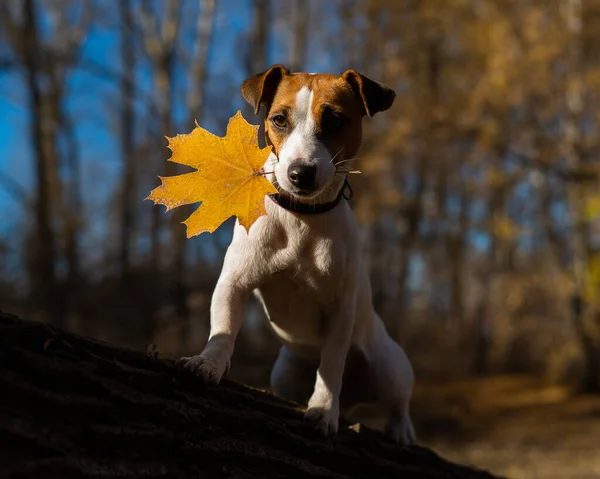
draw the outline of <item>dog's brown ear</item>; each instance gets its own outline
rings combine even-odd
[[[375,113],[389,109],[392,105],[396,95],[394,91],[386,86],[367,77],[358,73],[354,70],[347,70],[341,76],[349,83],[353,90],[360,98],[364,107],[364,113],[371,118]]]
[[[261,105],[265,105],[268,110],[273,100],[279,83],[284,76],[290,73],[283,65],[278,64],[273,66],[265,72],[257,74],[246,80],[242,83],[241,90],[242,95],[246,101],[254,107],[254,113],[258,114]]]

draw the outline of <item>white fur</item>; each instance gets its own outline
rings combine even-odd
[[[343,372],[349,350],[359,351],[367,360],[370,381],[379,400],[390,411],[387,430],[392,440],[405,444],[414,441],[415,437],[408,410],[413,383],[413,370],[402,348],[389,337],[381,320],[372,307],[369,276],[361,254],[358,227],[355,217],[346,201],[326,213],[315,215],[295,215],[265,197],[267,216],[260,217],[247,234],[242,226],[236,224],[232,241],[226,253],[223,268],[214,293],[211,306],[211,331],[207,346],[200,355],[184,359],[187,368],[199,375],[208,383],[217,384],[229,368],[235,340],[243,321],[246,302],[253,290],[263,304],[272,326],[284,345],[272,373],[272,387],[275,393],[294,399],[297,391],[307,379],[312,393],[308,402],[307,420],[325,435],[337,432]],[[278,161],[272,154],[265,165],[266,172],[300,154],[313,159],[315,154],[323,154],[314,134],[314,121],[310,116],[311,92],[304,88],[297,94],[296,127]],[[302,378],[303,362],[318,364],[316,377]],[[279,184],[286,185],[278,175]]]
[[[295,127],[280,149],[279,160],[275,165],[274,172],[279,184],[286,190],[292,190],[293,186],[288,179],[288,167],[298,162],[317,166],[316,191],[311,195],[307,195],[306,198],[314,198],[320,193],[335,174],[335,167],[331,161],[331,157],[327,149],[318,139],[316,135],[316,125],[311,108],[314,96],[313,92],[305,86],[298,91],[296,98],[296,106],[292,114],[292,122]]]

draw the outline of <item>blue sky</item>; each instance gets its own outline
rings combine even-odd
[[[74,70],[67,76],[66,89],[68,93],[66,107],[75,124],[82,165],[80,183],[84,201],[85,233],[80,240],[87,262],[93,263],[106,261],[107,246],[118,234],[113,229],[115,209],[112,199],[119,184],[121,165],[119,138],[120,93],[118,84],[80,68]],[[2,178],[8,177],[30,196],[34,194],[33,154],[29,132],[29,115],[23,73],[18,70],[0,70],[0,139],[4,153],[0,158],[0,239],[12,245],[10,252],[19,253],[22,236],[14,232],[23,233],[32,215],[26,214],[21,200],[12,196],[2,183]],[[244,66],[253,19],[252,0],[219,0],[213,42],[210,50],[206,102],[200,122],[203,126],[219,135],[224,133],[226,120],[244,105],[238,88],[247,73]],[[311,32],[307,46],[306,71],[341,72],[340,62],[354,46],[342,43],[336,32],[341,26],[339,17],[331,12],[339,3],[334,1],[307,1],[311,8]],[[115,1],[107,0],[101,3],[109,14],[90,29],[81,53],[82,60],[92,62],[116,73],[120,71],[120,33]],[[153,78],[149,65],[142,58],[136,69],[138,89],[141,93],[136,104],[138,119],[137,139],[158,138],[157,121],[144,99],[153,95]],[[187,243],[193,256],[201,255],[217,263],[230,235],[229,225],[214,235],[202,235]],[[280,21],[270,25],[270,48],[268,63],[287,63],[288,43],[291,35],[289,22]],[[176,72],[174,114],[177,133],[188,133],[194,125],[187,125],[187,112],[184,106],[187,85],[185,72],[181,64]],[[524,211],[514,215],[527,224],[536,213],[524,210],[533,185],[526,179],[514,191],[515,195],[507,204],[508,208],[519,208]],[[198,1],[185,0],[180,42],[188,47],[196,19]],[[138,218],[147,221],[152,204],[142,200],[158,182],[156,178],[153,183],[143,184],[137,192],[141,213]],[[419,254],[413,256],[410,281],[415,288],[424,276],[426,260]],[[490,243],[488,235],[472,228],[467,239],[478,251],[485,251]],[[518,243],[521,249],[530,250],[537,248],[539,235],[529,233],[520,235]],[[470,206],[473,217],[483,217],[487,214],[481,201],[473,200]],[[7,266],[17,277],[21,271],[19,255],[13,253]],[[563,204],[557,204],[554,218],[559,226],[567,216]],[[155,162],[149,162],[147,178],[153,178],[162,172]],[[148,238],[141,235],[138,250],[142,255],[148,247]],[[446,206],[450,210],[457,210],[457,198],[451,198]],[[288,7],[287,0],[274,2],[280,10]],[[165,148],[161,154],[167,159],[170,152]]]
[[[119,166],[118,141],[115,123],[118,115],[118,86],[83,70],[77,70],[68,75],[67,88],[70,93],[67,106],[77,124],[77,132],[83,161],[87,168],[88,178],[83,178],[86,192],[96,191],[98,175],[112,176],[118,172]],[[218,5],[214,46],[210,53],[208,96],[223,95],[233,99],[232,110],[242,107],[243,101],[239,95],[237,87],[244,78],[243,59],[239,46],[246,46],[239,36],[248,30],[252,20],[249,0],[221,0]],[[29,191],[32,186],[32,153],[28,129],[27,99],[21,70],[0,71],[0,140],[4,146],[5,154],[0,157],[0,172],[9,176]],[[82,57],[113,71],[119,71],[119,38],[116,21],[108,26],[95,25],[90,30],[83,48]],[[335,52],[312,48],[309,44],[311,69],[319,70],[334,70],[331,59]],[[138,68],[139,88],[148,93],[152,88],[152,77],[146,64]],[[273,41],[270,62],[284,61],[287,52],[286,41]],[[14,207],[14,201],[4,189],[0,188],[0,211]],[[207,126],[214,129],[223,129],[223,121],[215,122],[214,112],[208,110],[205,114]],[[287,25],[273,25],[272,35],[276,39],[288,36]],[[185,15],[194,15],[197,2],[184,2]],[[175,107],[175,118],[181,118],[183,110]],[[338,28],[335,24],[330,23],[329,28]],[[225,77],[228,83],[221,83]]]
[[[80,183],[84,198],[84,212],[88,221],[82,247],[89,251],[110,237],[106,219],[112,214],[113,206],[110,202],[121,167],[118,132],[120,106],[118,85],[83,69],[75,69],[68,74],[65,88],[68,93],[65,105],[75,124],[82,165]],[[244,104],[238,89],[246,74],[243,67],[245,49],[249,47],[248,36],[253,20],[250,0],[220,0],[218,4],[213,45],[210,51],[207,96],[208,107],[204,109],[202,125],[218,134],[224,133],[225,121]],[[29,114],[23,72],[19,69],[0,71],[0,139],[4,153],[0,158],[0,176],[9,178],[31,196],[35,193],[34,185],[33,154],[29,132]],[[120,42],[118,18],[112,2],[99,3],[106,8],[105,20],[94,24],[89,31],[81,52],[81,58],[115,72],[120,70],[119,46]],[[18,241],[13,232],[23,230],[24,222],[31,215],[25,215],[22,201],[12,196],[0,182],[0,235],[6,239]],[[331,45],[326,49],[320,47],[318,28],[307,44],[309,71],[338,71],[335,65],[341,45]],[[286,62],[290,34],[289,25],[281,22],[271,25],[271,47],[269,63]],[[181,104],[185,97],[185,76],[180,68],[176,77],[174,114],[178,132],[188,132],[192,127],[183,123],[186,113]],[[187,43],[190,31],[194,28],[198,2],[187,0],[183,5],[181,40]],[[311,2],[312,7],[319,10],[312,21],[326,23],[329,33],[340,26],[326,13],[336,6],[334,2]],[[142,97],[152,94],[153,85],[150,67],[144,62],[137,65],[138,88],[143,91]],[[140,129],[152,129],[156,122],[144,101],[137,102]],[[41,17],[45,29],[50,25],[48,17]],[[213,240],[198,238],[199,242],[211,245]],[[139,191],[141,204],[147,192]],[[286,3],[278,2],[278,8],[286,8]],[[165,160],[169,153],[165,148]]]
[[[67,76],[67,108],[75,122],[82,163],[81,182],[87,227],[82,246],[90,255],[116,233],[107,229],[108,219],[114,211],[111,199],[118,184],[121,165],[118,135],[120,106],[119,85],[82,69],[76,69]],[[246,74],[243,66],[252,20],[252,0],[219,0],[213,42],[209,57],[209,73],[206,99],[208,104],[203,111],[202,125],[217,134],[223,134],[227,118],[244,105],[238,89]],[[17,70],[0,71],[0,140],[4,147],[4,155],[0,156],[0,175],[9,177],[30,194],[34,193],[33,160],[29,134],[29,116],[22,72]],[[306,70],[336,72],[340,70],[339,59],[344,58],[343,49],[349,46],[335,42],[335,32],[341,26],[337,16],[329,14],[336,6],[335,2],[309,2],[313,9],[311,19],[313,29],[308,41]],[[120,72],[120,39],[117,12],[110,12],[111,2],[107,2],[109,14],[104,22],[95,24],[89,31],[81,54],[83,61],[91,61],[111,71]],[[23,215],[23,205],[9,193],[0,183],[0,236],[17,241],[12,233],[16,230],[22,231],[23,221],[30,215]],[[290,33],[289,23],[278,22],[271,25],[269,63],[286,63]],[[186,92],[186,74],[180,67],[176,74],[174,115],[177,122],[176,131],[184,133],[193,127],[185,124],[187,112],[182,105]],[[137,101],[139,137],[156,137],[156,122],[144,101]],[[181,40],[184,45],[195,25],[197,1],[184,1],[183,26],[181,30]],[[142,61],[137,65],[137,79],[142,98],[153,95],[152,76],[149,65]],[[202,250],[208,255],[215,246],[213,238],[204,235],[194,240],[193,250]],[[485,249],[488,243],[487,236],[474,232],[470,239],[477,247]],[[138,192],[141,207],[151,209],[152,205],[142,201],[153,185]],[[276,2],[279,8],[286,8],[286,2]],[[327,35],[327,48],[323,48],[324,36],[324,31]],[[165,161],[169,155],[165,147],[164,154]],[[226,243],[228,231],[221,240]]]
[[[86,214],[90,218],[87,237],[93,238],[104,233],[106,228],[105,219],[112,209],[109,201],[114,188],[117,184],[121,161],[119,154],[118,132],[119,98],[118,85],[90,73],[82,69],[76,69],[67,76],[66,89],[68,93],[66,107],[76,125],[76,131],[82,162],[81,182]],[[0,175],[8,177],[29,194],[34,195],[33,154],[29,132],[29,114],[23,74],[20,70],[0,71],[0,141],[3,146],[4,153],[0,158]],[[210,56],[210,80],[225,75],[237,61],[236,56],[235,42],[240,33],[249,28],[248,1],[221,1],[216,21],[215,47]],[[103,66],[109,70],[118,72],[120,68],[118,23],[109,20],[108,25],[95,25],[89,31],[81,53],[82,58]],[[4,220],[0,225],[0,235],[7,236],[23,225],[22,221],[25,217],[22,202],[10,194],[0,182],[0,215]],[[152,87],[152,78],[148,65],[139,65],[137,74],[138,88],[150,94]],[[139,124],[143,128],[152,121],[145,121],[149,114],[142,102],[138,102],[138,113],[142,119]],[[198,2],[186,2],[184,6],[188,10]],[[219,86],[211,82],[208,87],[210,92]],[[175,115],[181,117],[181,107]],[[140,202],[147,193],[142,191]],[[232,82],[242,81],[232,77]]]

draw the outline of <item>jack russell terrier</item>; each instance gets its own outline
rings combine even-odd
[[[298,403],[309,401],[305,419],[324,435],[337,433],[340,411],[359,403],[378,402],[389,413],[385,431],[391,440],[404,445],[414,442],[415,435],[409,412],[409,404],[414,380],[413,369],[403,349],[390,338],[381,319],[373,309],[369,276],[361,253],[358,222],[345,199],[350,191],[345,174],[361,143],[362,118],[391,108],[396,95],[391,89],[352,70],[341,75],[297,73],[292,74],[282,65],[275,66],[242,82],[241,93],[258,114],[261,106],[266,107],[265,138],[272,151],[263,168],[280,193],[265,198],[267,215],[260,217],[248,232],[237,223],[211,303],[211,328],[208,343],[201,354],[181,359],[184,366],[210,384],[218,384],[229,369],[235,341],[243,320],[247,299],[254,292],[263,305],[271,325],[283,344],[271,374],[271,389],[275,394]]]

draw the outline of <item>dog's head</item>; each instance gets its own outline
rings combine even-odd
[[[276,183],[280,190],[298,199],[312,200],[333,186],[339,189],[344,176],[338,172],[349,169],[348,161],[354,157],[360,145],[362,136],[362,118],[390,108],[396,95],[391,89],[352,70],[348,70],[341,75],[297,73],[291,74],[284,66],[276,65],[265,72],[255,75],[243,82],[241,89],[242,95],[254,108],[257,115],[262,104],[266,109],[265,132],[267,143],[272,146],[278,160],[274,167]]]

